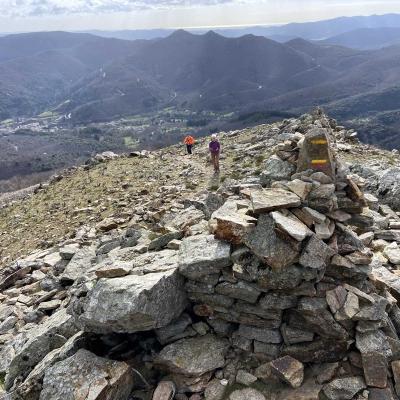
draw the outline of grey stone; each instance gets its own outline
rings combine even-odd
[[[254,340],[254,352],[257,358],[262,360],[265,361],[271,361],[279,357],[280,351],[280,347],[282,347],[278,344],[274,344],[261,342],[256,340]]]
[[[171,342],[175,339],[176,340],[180,339],[186,336],[186,335],[180,337],[180,335],[184,334],[185,330],[192,324],[192,320],[188,314],[184,313],[183,314],[166,326],[162,328],[155,330],[157,338],[162,345],[164,345]]]
[[[18,318],[12,315],[8,317],[1,323],[0,324],[0,335],[2,335],[13,329],[18,320]]]
[[[288,290],[293,289],[300,285],[302,281],[303,276],[303,272],[301,268],[295,265],[291,265],[284,269],[285,270],[277,271],[266,269],[262,270],[259,274],[258,283],[259,287],[263,289],[280,290]]]
[[[231,393],[229,397],[229,400],[266,400],[265,396],[262,393],[255,389],[249,388],[245,388],[247,389],[237,390]]]
[[[170,241],[174,240],[178,240],[182,239],[183,235],[183,232],[179,231],[173,231],[162,235],[155,239],[151,241],[148,247],[149,250],[159,250],[167,246]]]
[[[94,245],[89,247],[84,247],[80,249],[76,252],[60,277],[60,280],[63,282],[69,283],[74,281],[88,272],[96,255],[95,249]]]
[[[287,182],[285,185],[288,189],[297,195],[303,200],[305,200],[312,188],[312,184],[308,182],[305,182],[299,179],[294,179],[294,180]]]
[[[71,260],[79,248],[79,244],[77,242],[76,244],[72,244],[66,245],[60,248],[59,252],[62,259],[67,260]]]
[[[40,361],[30,373],[23,383],[17,387],[16,392],[19,396],[25,400],[37,400],[40,395],[40,391],[42,387],[42,383],[46,370],[47,370],[56,363],[65,359],[73,355],[86,344],[84,332],[79,332],[68,339],[64,345],[50,352]]]
[[[301,210],[315,223],[321,224],[324,223],[326,220],[326,216],[323,214],[319,212],[308,207],[305,207]]]
[[[356,335],[356,346],[359,351],[363,354],[376,352],[381,354],[388,358],[392,356],[392,351],[389,344],[386,335],[380,330],[375,331],[363,333],[357,332]]]
[[[261,292],[253,286],[242,281],[237,282],[239,283],[234,284],[227,282],[223,282],[216,286],[215,291],[220,294],[237,299],[245,301],[251,303],[256,303]]]
[[[254,226],[256,219],[246,214],[247,208],[239,208],[238,200],[227,200],[224,205],[212,214],[212,219],[216,221],[216,225],[213,230],[215,234],[216,238],[236,244],[240,244],[246,235]]]
[[[185,238],[182,242],[179,253],[179,272],[190,279],[197,279],[210,274],[217,273],[227,266],[231,265],[230,256],[230,246],[229,244],[216,239],[211,235],[201,235]]]
[[[290,176],[294,174],[296,169],[295,166],[288,162],[283,160],[277,156],[273,154],[266,162],[264,171],[262,172],[260,177],[260,181],[263,186],[271,186],[272,183],[276,181],[290,180]]]
[[[331,257],[335,254],[334,250],[332,249],[321,240],[315,236],[312,236],[307,243],[299,259],[299,264],[306,268],[308,272],[305,277],[307,280],[316,279],[321,279],[325,271],[326,266],[329,262]]]
[[[388,374],[388,364],[387,360],[385,356],[381,354],[376,352],[370,353],[362,353],[362,361],[364,373],[365,381],[368,386],[380,388],[386,388],[388,380],[387,378]]]
[[[79,317],[79,321],[86,331],[101,333],[114,332],[130,333],[149,330],[166,326],[175,318],[179,316],[186,306],[187,302],[184,287],[183,279],[175,268],[167,271],[156,273],[150,273],[142,276],[130,275],[125,277],[109,279],[100,279],[85,300],[84,311]]]
[[[343,286],[339,286],[334,289],[326,292],[326,300],[329,306],[332,313],[334,314],[338,311],[344,306],[347,296],[347,292],[344,288]]]
[[[283,212],[275,211],[270,214],[273,219],[276,226],[280,229],[285,232],[294,239],[301,242],[308,236],[312,236],[312,231],[304,224],[292,214],[288,212]]]
[[[263,303],[264,307],[261,303],[253,305],[246,302],[241,302],[239,301],[234,304],[233,309],[234,310],[240,313],[249,314],[253,314],[267,320],[276,320],[280,321],[282,314],[282,309],[276,308],[268,308],[267,303]]]
[[[298,302],[297,296],[289,295],[285,295],[277,293],[268,293],[259,300],[260,307],[266,310],[283,310],[296,307]]]
[[[163,381],[159,382],[153,394],[152,400],[167,400],[175,398],[176,390],[176,386],[174,382],[170,381]]]
[[[334,380],[323,387],[323,391],[326,396],[329,400],[348,400],[352,399],[357,393],[366,388],[365,382],[362,377],[349,377],[347,378],[339,378]]]
[[[8,391],[13,386],[14,380],[18,377],[25,378],[36,365],[51,351],[63,345],[69,337],[73,336],[78,331],[71,316],[67,314],[65,309],[61,309],[50,317],[46,321],[27,333],[21,333],[14,340],[13,345],[15,354],[7,368],[7,374],[5,380],[5,387]]]
[[[290,313],[289,324],[294,327],[300,329],[305,329],[317,333],[321,336],[327,338],[334,338],[338,340],[347,340],[349,336],[346,330],[339,324],[335,320],[331,313],[328,311],[325,299],[315,298],[302,298],[299,303],[297,310],[291,310]]]
[[[282,189],[276,188],[271,189],[265,189],[261,191],[251,191],[251,197],[252,207],[255,214],[261,214],[276,210],[300,206],[301,202],[300,198],[292,192]]]
[[[55,364],[46,371],[43,382],[43,389],[40,395],[40,400],[56,400],[60,399],[69,400],[75,400],[77,392],[81,400],[128,400],[130,394],[133,387],[134,379],[133,373],[130,366],[124,362],[113,361],[98,357],[86,350],[81,349],[73,356]]]
[[[303,382],[304,378],[304,367],[302,363],[290,356],[285,356],[271,362],[271,368],[273,373],[285,382],[289,383],[293,388],[297,388],[301,386]]]
[[[113,262],[105,263],[98,268],[96,269],[95,273],[98,278],[112,278],[125,276],[129,274],[132,270],[132,263],[130,262],[121,262],[115,261],[117,262]]]
[[[237,373],[236,378],[236,382],[245,386],[250,386],[255,382],[257,381],[257,377],[244,370],[239,370]]]
[[[278,344],[282,342],[282,337],[279,330],[273,330],[254,327],[252,326],[240,325],[239,327],[238,334],[241,336],[251,340],[256,340],[260,342],[267,343]]]
[[[213,379],[207,386],[207,387],[204,394],[205,396],[205,400],[223,400],[224,398],[227,387],[226,385],[222,385],[220,380],[216,379]]]
[[[396,265],[400,264],[400,248],[399,248],[397,243],[394,242],[385,247],[383,254],[386,258],[388,258],[391,263]]]
[[[301,329],[294,328],[286,324],[283,324],[281,328],[282,337],[283,337],[285,344],[290,345],[300,343],[309,342],[313,341],[314,337],[314,333],[313,332],[305,331]]]
[[[285,268],[294,263],[298,259],[300,250],[299,245],[300,243],[294,240],[284,240],[278,237],[275,231],[275,225],[273,220],[268,214],[262,214],[258,220],[256,228],[251,231],[245,240],[245,244],[259,257],[268,265],[275,270],[280,270]]]
[[[187,376],[200,376],[206,373],[225,366],[225,354],[229,345],[227,341],[209,334],[204,336],[193,338],[180,340],[165,347],[155,359],[155,363],[169,371]]]

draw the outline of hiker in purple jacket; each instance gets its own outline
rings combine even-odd
[[[220,148],[220,144],[215,133],[211,136],[211,140],[209,144],[209,149],[211,156],[211,160],[214,167],[214,172],[217,173],[219,172],[219,162]]]

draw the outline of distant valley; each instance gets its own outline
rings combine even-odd
[[[400,15],[345,18],[305,24],[291,24],[281,27],[210,31],[196,34],[181,30],[173,32],[161,31],[151,33],[137,32],[140,39],[133,40],[130,31],[81,33],[53,32],[27,33],[0,37],[0,191],[27,185],[25,181],[17,185],[9,180],[37,174],[37,178],[90,156],[93,152],[108,149],[116,151],[158,147],[178,141],[187,130],[201,136],[222,129],[232,129],[256,122],[268,122],[275,117],[298,115],[317,105],[323,106],[332,116],[358,130],[363,140],[391,149],[400,147]]]

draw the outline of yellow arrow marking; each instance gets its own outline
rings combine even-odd
[[[327,144],[327,140],[323,139],[314,139],[316,140],[311,140],[311,143],[314,144]]]
[[[314,164],[326,164],[327,162],[327,160],[312,160],[311,163]]]

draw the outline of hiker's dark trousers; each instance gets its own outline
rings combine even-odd
[[[189,154],[192,154],[192,146],[194,145],[190,144],[188,144],[186,145],[187,149],[187,153]]]

